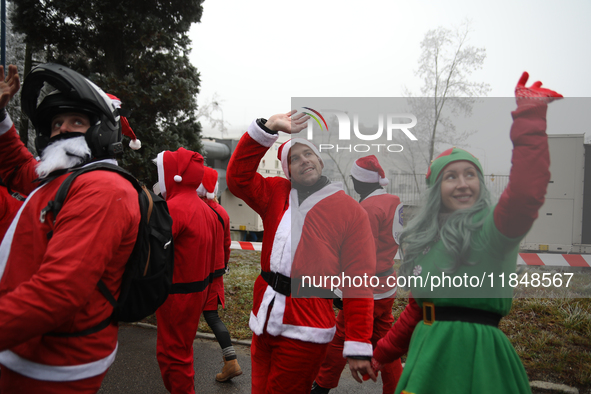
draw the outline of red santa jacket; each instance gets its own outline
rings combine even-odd
[[[124,268],[135,243],[140,217],[137,192],[131,184],[118,174],[106,171],[94,171],[81,175],[74,181],[55,224],[49,214],[46,221],[40,218],[41,210],[55,197],[56,191],[67,175],[63,175],[37,188],[35,169],[37,162],[21,142],[11,121],[8,117],[0,126],[0,177],[5,177],[18,165],[18,171],[10,184],[13,189],[28,196],[7,232],[0,249],[0,364],[26,377],[51,381],[71,381],[103,374],[114,360],[117,348],[117,325],[113,324],[93,334],[77,337],[62,338],[46,335],[50,333],[76,333],[93,327],[110,316],[114,309],[96,287],[101,279],[114,296],[118,297]]]
[[[398,250],[398,234],[403,230],[402,214],[403,206],[398,196],[388,194],[385,190],[380,188],[370,194],[359,203],[365,209],[368,214],[369,219],[376,246],[376,274],[379,278],[379,285],[374,288],[374,299],[381,299],[391,297],[395,294],[397,289],[396,282],[396,275],[393,270],[394,258]]]
[[[229,216],[227,212],[221,205],[217,203],[213,200],[203,200],[219,214],[222,219],[224,224],[223,229],[223,242],[220,243],[223,245],[223,255],[219,257],[215,268],[217,273],[221,270],[226,268],[230,257],[231,238],[230,227],[230,220]]]
[[[160,153],[157,158],[159,184],[168,205],[170,214],[173,220],[173,234],[175,257],[172,293],[180,293],[184,294],[205,291],[210,283],[210,277],[215,270],[216,256],[223,255],[222,247],[217,241],[220,236],[221,226],[217,216],[207,204],[199,198],[195,191],[201,183],[203,175],[203,159],[200,154],[180,148],[176,152],[165,151]]]
[[[375,273],[375,249],[366,212],[352,199],[344,193],[338,184],[331,184],[310,196],[299,205],[296,191],[287,179],[279,177],[263,178],[257,171],[260,160],[279,137],[266,133],[254,121],[241,139],[231,158],[227,171],[227,183],[231,192],[243,200],[261,216],[265,228],[261,258],[262,271],[275,272],[294,277],[320,268],[325,275],[338,275],[342,273],[352,276]],[[317,343],[327,343],[332,340],[336,328],[331,299],[315,298],[296,298],[279,294],[259,276],[255,283],[250,325],[255,334],[261,335],[266,324],[268,334]],[[371,346],[373,302],[371,289],[361,289],[359,293],[369,298],[345,298],[344,303],[347,330],[343,356],[367,356],[372,354]],[[295,249],[292,262],[292,244]]]

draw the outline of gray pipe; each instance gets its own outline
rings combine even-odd
[[[208,159],[221,160],[225,160],[229,158],[231,154],[230,147],[222,143],[215,142],[209,141],[202,141],[203,147],[205,152]]]

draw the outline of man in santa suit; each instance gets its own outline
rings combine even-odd
[[[260,160],[278,138],[278,132],[297,133],[305,128],[309,117],[291,112],[253,121],[241,139],[231,158],[227,171],[227,183],[231,192],[243,200],[261,216],[265,228],[261,258],[261,273],[254,285],[253,307],[249,324],[254,334],[251,349],[253,393],[303,393],[309,390],[336,330],[332,299],[314,297],[304,298],[292,292],[302,290],[304,276],[347,276],[352,278],[375,275],[375,248],[367,214],[356,202],[344,193],[340,183],[332,183],[322,175],[323,163],[315,146],[305,139],[292,139],[281,146],[277,154],[287,178],[277,177],[264,178],[257,171]],[[373,304],[371,288],[345,288],[344,306],[346,326],[343,356],[347,357],[353,377],[361,383],[361,374],[367,373],[376,380],[370,364]]]
[[[114,172],[97,170],[81,175],[73,182],[58,217],[41,213],[54,198],[69,169],[100,161],[117,164],[114,155],[121,151],[122,119],[114,102],[99,88],[81,75],[61,65],[41,64],[33,69],[25,80],[22,93],[22,107],[36,129],[35,143],[41,160],[37,161],[22,143],[4,108],[21,86],[16,66],[10,65],[7,79],[0,82],[0,178],[11,177],[10,185],[13,190],[28,196],[9,227],[0,248],[0,393],[96,393],[116,354],[118,327],[111,319],[113,308],[96,286],[101,280],[114,297],[118,298],[125,266],[135,244],[140,218],[140,214],[137,191],[130,182]],[[4,76],[4,69],[0,65],[0,74]]]
[[[199,320],[208,296],[210,280],[215,270],[216,259],[223,255],[223,247],[218,241],[222,235],[222,226],[215,212],[200,199],[195,191],[201,184],[204,172],[203,157],[198,153],[181,148],[174,152],[168,151],[160,152],[155,160],[158,168],[158,183],[160,192],[167,202],[170,214],[173,220],[174,265],[172,286],[170,294],[164,303],[156,312],[158,324],[157,337],[157,358],[166,389],[174,394],[195,393],[194,385],[193,344],[198,328]]]
[[[392,326],[394,319],[392,312],[392,308],[396,294],[396,276],[394,268],[394,258],[398,250],[398,236],[403,228],[402,216],[403,206],[398,197],[387,193],[383,187],[390,184],[376,156],[370,155],[356,160],[351,169],[351,175],[355,190],[360,196],[360,205],[367,211],[376,247],[376,258],[377,262],[376,275],[379,279],[379,285],[374,288],[374,307],[372,344],[374,348],[379,340],[386,335]],[[315,380],[311,393],[316,394],[328,393],[330,389],[337,387],[341,374],[346,362],[341,355],[345,338],[345,320],[341,309],[337,317],[337,331],[333,340],[330,344],[326,357]],[[402,371],[400,359],[386,365],[381,369],[384,394],[393,394]]]
[[[222,237],[216,242],[223,244],[224,254],[219,256],[217,260],[212,282],[211,281],[208,299],[204,308],[203,315],[207,323],[212,330],[216,338],[222,349],[224,365],[221,372],[216,375],[216,380],[222,382],[229,380],[243,373],[238,363],[236,353],[231,341],[231,337],[227,328],[220,318],[218,312],[218,304],[225,308],[225,299],[223,275],[226,273],[230,256],[231,237],[230,232],[230,219],[228,213],[218,202],[217,196],[219,184],[217,171],[209,167],[204,167],[204,173],[203,180],[197,191],[198,196],[217,213],[223,222],[223,232]]]

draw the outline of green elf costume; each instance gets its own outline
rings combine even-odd
[[[480,186],[476,201],[467,208],[445,213],[442,204],[423,207],[422,222],[420,213],[416,215],[417,225],[410,224],[401,240],[405,253],[401,274],[418,278],[409,281],[413,296],[397,322],[387,335],[379,341],[374,353],[373,365],[375,370],[408,352],[406,364],[395,393],[531,393],[528,377],[521,361],[505,334],[498,327],[499,320],[510,312],[512,301],[512,288],[509,284],[509,274],[515,272],[519,243],[533,224],[543,203],[549,178],[549,156],[546,131],[546,112],[548,103],[562,96],[555,92],[541,87],[541,81],[525,88],[529,74],[524,73],[516,87],[517,109],[512,113],[513,123],[510,136],[514,146],[509,183],[495,207],[487,204],[488,192],[482,180],[482,168],[478,160],[468,152],[457,148],[448,149],[434,160],[427,175],[430,192],[442,194],[442,184],[446,167],[452,163],[462,161],[472,164],[475,172],[479,172]],[[430,222],[434,237],[416,241],[418,233],[427,231]],[[441,206],[439,214],[425,215],[434,206]],[[461,249],[462,239],[469,239],[470,243]],[[453,243],[461,245],[454,250]]]

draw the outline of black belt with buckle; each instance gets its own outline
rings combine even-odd
[[[309,298],[313,297],[318,298],[324,298],[331,299],[338,298],[332,290],[319,287],[302,287],[302,282],[301,278],[291,278],[282,274],[274,272],[270,272],[261,270],[261,276],[275,291],[287,297],[288,296],[292,295],[292,283],[296,292],[294,296],[301,298]]]
[[[430,302],[423,302],[423,320],[426,325],[432,325],[434,321],[460,321],[464,322],[488,325],[498,328],[499,323],[502,317],[500,314],[479,309],[463,307],[450,307],[436,306]]]
[[[261,275],[264,280],[277,292],[285,296],[290,296],[291,292],[291,278],[279,273],[273,272],[269,272],[261,270]]]

